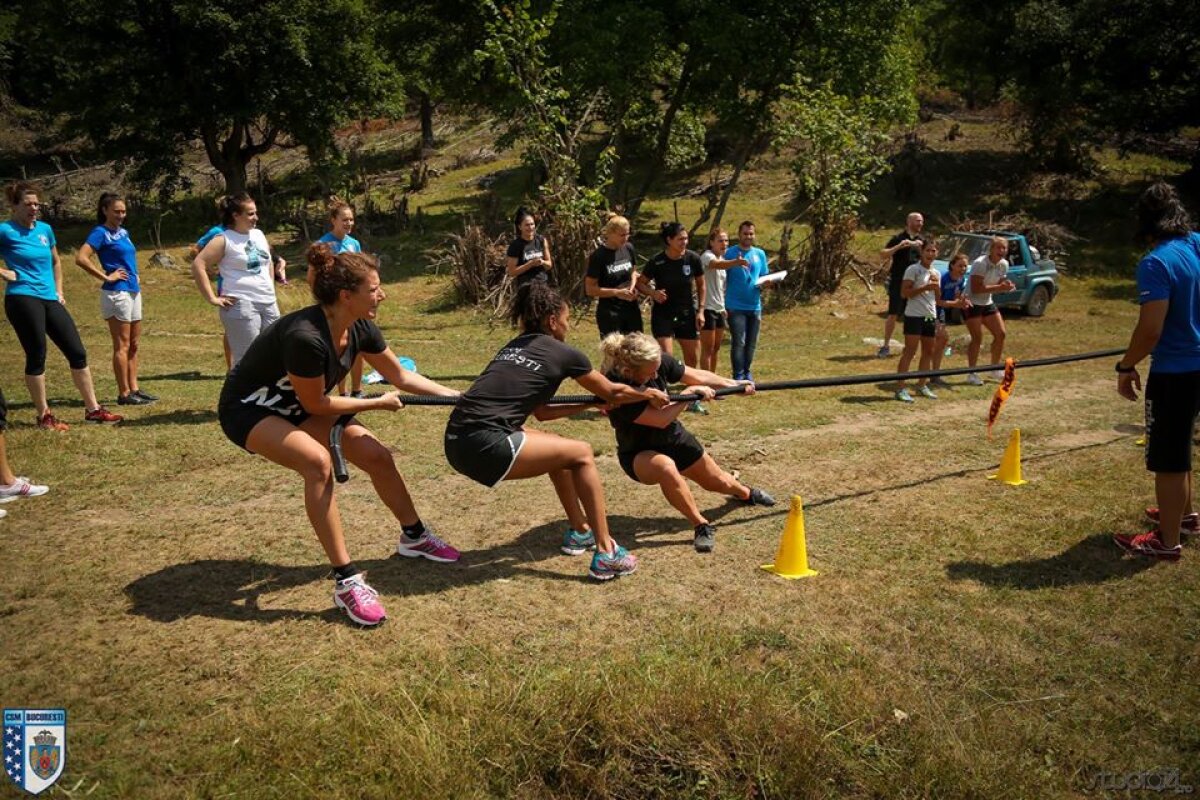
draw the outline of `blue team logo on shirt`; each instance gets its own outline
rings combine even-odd
[[[683,274],[686,278],[691,275],[690,265],[686,264],[683,267]]]
[[[10,779],[22,789],[36,795],[47,789],[57,781],[65,768],[66,756],[66,711],[62,709],[5,709],[3,742],[4,768]]]
[[[43,246],[49,246],[49,241],[48,237],[44,234],[38,234],[38,238],[40,242]]]
[[[248,242],[246,248],[246,258],[247,256],[246,268],[249,273],[255,274],[260,272],[266,254],[258,250],[252,242]]]

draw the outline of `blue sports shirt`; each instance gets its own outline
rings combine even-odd
[[[6,294],[30,296],[57,302],[58,294],[54,276],[52,249],[57,245],[53,231],[49,225],[37,220],[31,228],[25,228],[10,221],[0,222],[0,255],[11,270],[17,273],[17,280],[6,284]]]
[[[103,225],[97,225],[89,234],[86,241],[95,251],[106,274],[111,273],[119,268],[125,269],[129,276],[126,280],[116,281],[106,281],[101,288],[105,291],[116,291],[139,292],[140,288],[136,257],[136,250],[126,229],[122,227],[115,232]]]
[[[758,312],[762,310],[761,289],[754,283],[757,279],[769,273],[766,253],[761,248],[752,247],[744,251],[738,244],[728,247],[723,256],[723,260],[731,260],[743,257],[750,263],[745,267],[731,267],[726,270],[727,279],[725,303],[727,311]]]
[[[1151,355],[1151,371],[1173,373],[1200,371],[1200,235],[1194,232],[1182,237],[1178,237],[1159,243],[1138,264],[1136,275],[1140,304],[1163,300],[1168,300],[1168,308],[1161,336]]]

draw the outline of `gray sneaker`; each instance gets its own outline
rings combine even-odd
[[[715,547],[715,529],[711,524],[705,523],[695,526],[694,543],[694,547],[697,552],[704,553],[712,552]]]
[[[770,495],[764,491],[758,488],[751,488],[750,495],[744,502],[748,505],[756,505],[770,507],[776,505],[776,500]]]

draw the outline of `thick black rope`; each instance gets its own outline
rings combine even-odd
[[[938,370],[916,371],[902,373],[892,372],[852,376],[837,376],[786,381],[755,383],[756,392],[883,383],[894,381],[902,377],[906,380],[959,375],[1005,369],[1005,363]],[[1054,365],[1122,355],[1126,350],[1122,348],[1029,360],[1014,360],[1014,367],[1020,369]],[[330,448],[333,459],[335,476],[339,483],[348,481],[348,473],[341,446],[342,435],[345,427],[354,415],[341,415],[330,431]],[[424,406],[451,406],[457,403],[458,397],[414,395],[400,395],[403,405]],[[550,405],[581,404],[600,404],[606,402],[594,395],[557,395],[546,402]],[[737,386],[715,389],[715,396],[727,396],[744,394],[744,387]],[[696,399],[694,394],[670,394],[672,402],[688,402]]]

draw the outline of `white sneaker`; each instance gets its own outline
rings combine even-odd
[[[46,494],[49,490],[49,486],[33,484],[27,477],[17,477],[14,483],[9,485],[0,485],[0,502],[8,502],[21,497],[33,497]]]
[[[1002,381],[1004,377],[1004,370],[994,370],[988,373],[988,377],[998,382]]]
[[[3,509],[0,509],[0,519],[2,519],[7,516],[7,511]]]
[[[966,383],[973,386],[982,386],[983,382],[981,378],[975,373],[969,373],[966,379]]]

